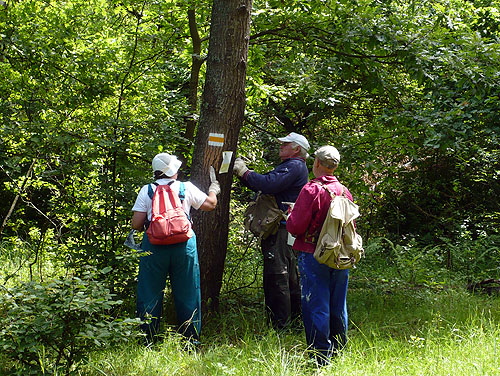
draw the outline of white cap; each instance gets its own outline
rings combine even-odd
[[[338,164],[340,161],[340,155],[338,151],[335,147],[328,145],[319,148],[313,155],[322,161],[329,163]]]
[[[294,142],[303,148],[307,151],[310,147],[309,143],[305,137],[301,135],[294,132],[290,132],[286,137],[279,138],[277,139],[281,142]]]
[[[160,171],[168,177],[175,175],[178,171],[182,163],[182,162],[178,160],[176,156],[165,153],[160,153],[155,156],[152,161],[152,167],[153,171]]]

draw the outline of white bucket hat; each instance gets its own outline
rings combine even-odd
[[[287,136],[277,139],[281,142],[294,142],[303,148],[307,151],[310,147],[309,143],[305,137],[301,135],[294,132],[290,132]]]
[[[175,175],[178,171],[182,163],[182,162],[178,160],[176,156],[165,153],[160,153],[155,156],[152,161],[152,167],[153,171],[160,171],[168,177]]]

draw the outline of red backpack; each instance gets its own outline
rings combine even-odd
[[[153,182],[157,187],[154,194],[150,184],[148,191],[148,195],[152,198],[152,217],[146,232],[151,244],[156,245],[163,245],[174,244],[184,242],[193,236],[193,232],[191,228],[191,223],[182,206],[180,195],[184,200],[184,184],[182,181],[180,188],[179,195],[172,191],[170,185],[173,181],[166,185],[159,185]]]

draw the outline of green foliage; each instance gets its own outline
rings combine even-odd
[[[187,9],[191,4],[169,2],[101,1],[40,2],[30,0],[21,2],[10,2],[0,9],[0,173],[0,190],[4,199],[0,203],[3,241],[19,238],[20,243],[31,241],[30,230],[36,226],[42,235],[50,228],[54,237],[46,240],[45,246],[58,250],[50,255],[58,265],[79,275],[85,265],[95,265],[98,269],[113,266],[112,290],[124,297],[131,297],[135,264],[127,261],[128,255],[122,245],[130,226],[131,209],[138,188],[150,179],[150,160],[159,151],[174,151],[179,143],[190,142],[181,138],[184,116],[188,110],[185,88],[188,80],[190,55],[185,42],[188,34]],[[206,27],[207,4],[198,4],[200,28]],[[7,217],[10,207],[15,210]]]
[[[114,319],[111,314],[121,304],[104,284],[95,279],[95,273],[87,272],[82,278],[72,277],[52,280],[44,283],[28,282],[4,290],[0,296],[0,353],[3,359],[3,367],[10,365],[13,374],[37,374],[41,371],[45,373],[69,372],[93,350],[115,345],[127,339],[133,339],[136,335],[135,329],[139,322],[135,319]]]
[[[287,131],[298,131],[307,135],[313,147],[331,142],[341,151],[342,161],[337,173],[354,194],[367,215],[359,220],[361,232],[368,236],[389,233],[395,236],[421,235],[459,237],[461,230],[444,228],[462,226],[459,217],[490,232],[497,232],[499,205],[486,198],[499,189],[498,163],[487,157],[487,163],[474,163],[484,156],[498,156],[499,115],[496,97],[499,91],[498,68],[498,35],[496,26],[500,19],[493,3],[460,1],[438,2],[300,1],[284,6],[278,2],[256,2],[257,11],[254,17],[255,38],[250,42],[256,65],[249,67],[251,122],[276,133],[276,120]],[[255,129],[245,130],[250,140],[255,139]],[[431,220],[417,212],[435,215]],[[435,172],[434,167],[443,163],[443,168]],[[490,177],[478,182],[477,175]],[[256,77],[253,68],[263,72]]]
[[[365,247],[366,259],[359,263],[360,274],[364,275],[371,279],[384,283],[390,282],[396,285],[400,283],[404,284],[433,286],[437,285],[452,284],[466,275],[461,272],[455,275],[447,268],[445,247],[437,245],[433,246],[421,247],[413,238],[404,244],[397,244],[386,238],[377,238],[370,241]]]
[[[240,152],[261,172],[277,161],[272,137],[291,131],[304,132],[314,148],[327,142],[337,145],[343,158],[337,175],[353,191],[362,208],[370,208],[370,223],[360,221],[369,236],[393,230],[394,224],[382,224],[376,216],[381,197],[403,201],[408,199],[397,194],[410,188],[413,202],[428,213],[432,204],[412,181],[428,173],[427,157],[451,160],[457,175],[427,182],[433,193],[449,184],[463,186],[464,179],[475,179],[478,174],[494,190],[498,185],[498,107],[498,13],[494,5],[459,0],[451,2],[298,1],[285,4],[275,1],[255,1],[248,69],[247,123],[241,137]],[[146,182],[151,156],[159,150],[174,151],[190,141],[182,138],[185,117],[191,117],[186,97],[191,55],[188,40],[187,8],[195,9],[200,32],[207,33],[209,6],[206,2],[84,2],[76,1],[63,3],[27,1],[10,3],[1,12],[0,98],[1,146],[2,213],[6,213],[18,193],[21,198],[5,227],[7,234],[27,238],[27,227],[53,228],[62,247],[61,257],[71,268],[89,262],[104,268],[110,252],[119,258],[121,241],[127,232],[129,212],[137,187]],[[490,230],[498,226],[498,207],[486,208]],[[473,163],[476,155],[488,155],[489,164]],[[484,197],[472,197],[471,206],[479,208]],[[417,166],[420,174],[405,174],[408,165]],[[413,216],[407,207],[398,207],[405,217]],[[441,216],[444,222],[457,205]],[[486,220],[474,214],[472,222]],[[387,205],[382,199],[382,214]],[[452,212],[454,219],[463,214]],[[420,220],[414,225],[427,224]]]
[[[451,257],[451,270],[454,272],[461,272],[466,277],[468,282],[476,282],[487,279],[500,279],[500,270],[498,265],[500,265],[500,235],[493,235],[488,237],[481,237],[475,240],[464,237],[462,240],[452,244],[448,239],[444,239],[443,249],[449,250]]]
[[[379,225],[387,230],[388,236],[394,239],[398,238],[419,237],[423,244],[434,244],[444,237],[456,242],[466,239],[477,239],[487,234],[498,234],[499,216],[498,200],[490,200],[500,188],[500,182],[497,177],[499,149],[487,150],[472,146],[466,151],[443,153],[439,152],[429,153],[426,157],[407,164],[392,178],[391,187],[377,187],[386,193],[377,199],[378,210],[374,218]]]
[[[497,234],[473,239],[464,237],[456,242],[444,237],[433,243],[425,245],[415,238],[411,238],[404,242],[394,242],[386,238],[380,238],[372,239],[365,247],[366,259],[359,263],[359,274],[376,281],[385,283],[433,286],[465,286],[488,279],[500,279],[500,238]]]
[[[52,229],[48,229],[42,233],[38,227],[32,227],[29,232],[29,238],[24,240],[19,237],[5,237],[0,244],[0,263],[4,266],[4,272],[0,280],[0,284],[4,286],[12,286],[23,281],[32,280],[38,280],[42,281],[47,277],[64,273],[64,263],[58,263],[56,237]]]
[[[260,249],[259,241],[249,230],[245,230],[243,222],[243,212],[247,206],[239,205],[238,200],[233,200],[231,209],[232,217],[230,221],[228,249],[225,263],[223,281],[222,293],[223,299],[227,299],[226,294],[236,292],[250,288],[254,288],[261,285],[262,271],[262,259]],[[241,192],[234,192],[233,196],[237,195],[239,199],[245,200],[244,196],[250,201],[251,195],[249,191]]]
[[[500,174],[499,127],[499,1],[432,1],[304,0],[290,2],[255,0],[247,72],[247,113],[237,152],[258,172],[266,172],[279,161],[275,137],[294,130],[308,136],[313,149],[328,142],[340,149],[342,160],[336,174],[355,196],[363,214],[356,224],[367,243],[367,256],[356,274],[368,278],[373,289],[407,283],[432,286],[498,277],[498,247]],[[209,34],[210,2],[72,0],[67,2],[25,0],[4,2],[0,7],[0,211],[2,220],[0,259],[8,271],[0,279],[28,300],[28,293],[41,297],[76,281],[76,277],[45,283],[20,283],[27,280],[43,280],[66,273],[80,277],[84,285],[93,284],[105,296],[104,285],[125,303],[110,305],[114,316],[123,308],[131,317],[137,257],[121,246],[129,228],[130,210],[138,188],[149,180],[151,156],[160,151],[189,150],[192,141],[182,138],[186,119],[197,118],[188,105],[187,93],[192,50],[187,21],[187,9],[194,9],[202,38]],[[253,193],[235,183],[233,187],[230,234],[223,288],[224,297],[234,305],[249,303],[240,296],[260,289],[261,261],[257,246],[242,232],[241,213]],[[258,348],[254,337],[245,337],[245,354],[257,364],[258,373],[301,373],[300,352],[287,356],[293,345],[282,346],[273,334],[266,345]],[[186,356],[168,352],[167,360],[180,358],[171,368],[225,374],[238,371],[218,359],[224,352],[237,359],[241,349],[230,341],[207,352],[207,367]],[[44,367],[65,367],[54,358],[55,349],[35,334],[40,346],[19,353],[31,364],[43,363]],[[362,355],[369,354],[375,365],[368,372],[379,373],[382,360],[361,341],[353,350],[355,371]],[[421,327],[406,333],[413,347],[401,357],[414,353],[426,337]],[[370,336],[369,348],[382,348],[385,355],[408,340],[379,342]],[[84,276],[88,265],[112,270],[88,280]],[[453,335],[443,341],[450,349],[461,350]],[[401,330],[401,326],[380,319],[376,324]],[[396,365],[390,374],[409,371],[405,363]],[[270,362],[260,355],[268,350],[277,352]],[[252,305],[247,315],[261,315],[263,310]],[[357,295],[374,304],[380,296]],[[66,288],[87,298],[92,292]],[[239,333],[246,328],[228,326],[223,329]],[[85,341],[90,345],[99,336],[95,333]],[[419,304],[431,304],[433,300],[427,295]],[[488,346],[495,342],[495,333],[485,341]],[[44,302],[58,319],[56,307]],[[400,304],[384,295],[383,302]],[[2,320],[12,316],[2,309]],[[382,317],[384,307],[374,306]],[[464,331],[484,338],[470,328]],[[339,365],[338,373],[349,373]],[[205,42],[201,58],[207,55]]]

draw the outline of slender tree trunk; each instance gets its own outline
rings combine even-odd
[[[14,201],[13,201],[7,214],[3,220],[2,224],[0,227],[0,239],[1,237],[4,229],[8,221],[14,210],[19,198],[20,198],[29,179],[34,166],[37,161],[38,155],[32,162],[23,180],[23,182],[15,197]]]
[[[195,15],[195,8],[188,9],[189,28],[191,39],[193,44],[191,72],[189,86],[188,102],[191,116],[187,120],[185,135],[183,136],[189,140],[193,140],[197,121],[193,117],[197,113],[198,97],[198,91],[199,75],[203,60],[201,56],[201,39],[198,32]]]
[[[198,113],[198,88],[200,71],[204,61],[201,55],[202,40],[199,34],[196,22],[196,13],[195,6],[193,3],[188,11],[188,17],[189,27],[192,44],[192,62],[188,93],[189,115],[185,118],[186,128],[183,137],[190,141],[178,146],[177,155],[186,167],[187,164],[185,156],[191,153],[192,142],[194,138],[197,122],[195,115]],[[185,170],[180,172],[183,174],[188,171]]]
[[[212,12],[206,77],[192,166],[192,181],[206,191],[209,185],[209,166],[213,165],[218,173],[222,160],[223,150],[235,153],[240,129],[243,123],[245,104],[245,84],[252,0],[214,0]],[[232,178],[232,167],[228,173],[217,175],[221,186],[221,192],[216,210],[206,213],[197,212],[194,217],[194,226],[198,240],[198,251],[200,259],[203,311],[217,310],[227,248],[230,193]],[[213,146],[208,144],[209,136],[214,133],[223,135],[223,146]]]

